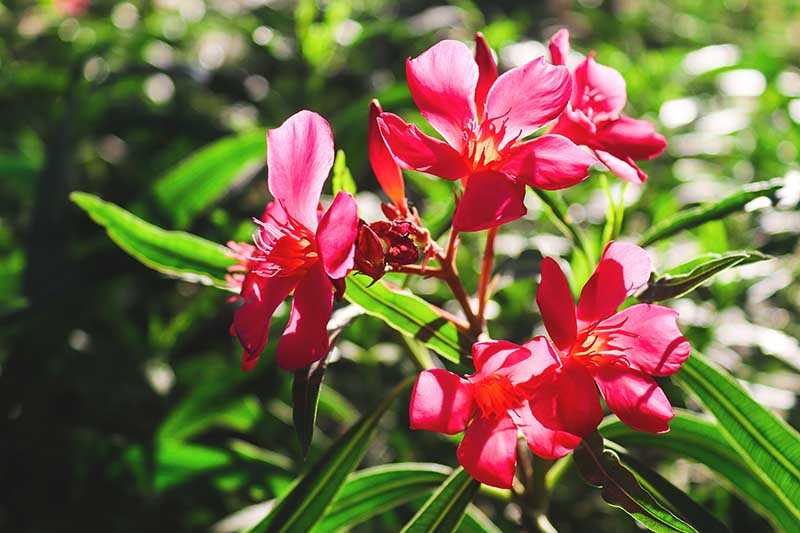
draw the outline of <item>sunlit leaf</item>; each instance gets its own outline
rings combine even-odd
[[[426,532],[449,533],[457,529],[463,518],[466,510],[481,485],[469,475],[463,468],[458,467],[429,498],[407,524],[403,527],[402,532]]]
[[[155,196],[166,211],[170,214],[175,225],[182,228],[188,226],[194,217],[212,205],[229,192],[231,188],[241,186],[255,174],[266,162],[266,133],[262,128],[241,134],[224,138],[204,147],[185,159],[154,183]]]
[[[356,184],[348,167],[347,167],[345,154],[343,150],[338,150],[334,162],[332,180],[332,186],[334,195],[340,192],[347,192],[355,196],[357,190]]]

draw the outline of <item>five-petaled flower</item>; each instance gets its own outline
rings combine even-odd
[[[339,193],[325,213],[320,207],[320,195],[334,160],[333,137],[328,122],[316,113],[304,110],[299,112],[268,133],[268,188],[275,200],[268,204],[261,219],[256,221],[259,227],[254,236],[254,247],[242,263],[246,270],[241,289],[242,305],[236,310],[231,330],[239,339],[244,349],[242,368],[249,370],[254,366],[267,342],[271,318],[277,307],[290,293],[294,293],[289,321],[277,347],[277,363],[284,369],[291,370],[304,367],[325,356],[330,348],[326,326],[331,314],[336,285],[340,288],[344,277],[353,266],[354,245],[358,228],[357,204],[349,193]],[[240,253],[249,249],[239,246]]]
[[[556,459],[569,453],[581,442],[581,438],[568,432],[546,428],[534,415],[528,400],[535,391],[535,384],[551,366],[559,364],[558,356],[544,337],[537,337],[521,346],[507,341],[488,341],[475,343],[472,348],[472,357],[476,373],[463,378],[444,369],[436,369],[420,372],[412,392],[409,412],[411,429],[421,429],[448,434],[465,433],[457,451],[458,461],[477,481],[500,488],[510,488],[516,467],[518,433],[522,434],[532,452],[546,459]]]
[[[567,67],[550,65],[541,57],[499,76],[491,51],[482,36],[477,34],[475,58],[465,44],[451,40],[441,41],[419,56],[406,62],[407,83],[412,96],[423,117],[444,137],[444,141],[427,135],[395,114],[383,112],[377,119],[380,131],[395,159],[403,168],[417,170],[451,180],[462,180],[466,188],[454,215],[453,226],[455,231],[475,231],[500,225],[523,216],[526,211],[524,204],[525,185],[545,189],[561,189],[576,184],[587,177],[589,167],[598,160],[564,136],[549,134],[526,140],[528,136],[560,115],[568,103],[573,87]]]
[[[551,131],[569,138],[576,143],[591,148],[597,157],[617,176],[632,183],[643,183],[648,177],[634,161],[652,159],[663,153],[667,145],[666,139],[656,132],[652,124],[644,120],[633,119],[622,114],[627,98],[625,80],[617,70],[595,62],[593,54],[589,54],[574,70],[572,95],[568,106]],[[556,65],[564,65],[569,51],[569,35],[567,29],[562,29],[551,38],[549,45],[552,63]]]
[[[598,387],[609,409],[628,425],[637,430],[656,433],[668,431],[673,412],[669,401],[653,377],[668,376],[677,372],[690,353],[690,346],[677,327],[677,312],[666,307],[648,304],[637,304],[617,312],[624,300],[648,281],[652,268],[651,261],[646,251],[635,245],[621,242],[612,242],[607,245],[600,262],[583,289],[576,307],[563,272],[553,258],[544,258],[541,267],[541,281],[537,294],[537,300],[547,332],[559,354],[560,364],[552,366],[538,379],[531,404],[536,417],[549,428],[559,429],[584,437],[596,429],[603,415],[597,392]]]

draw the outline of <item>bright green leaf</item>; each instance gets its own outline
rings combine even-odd
[[[404,527],[401,532],[415,533],[419,532],[434,533],[449,533],[457,529],[468,507],[481,485],[469,475],[463,468],[458,467],[430,497]]]
[[[346,163],[346,157],[343,150],[337,150],[333,168],[332,185],[334,195],[340,192],[347,192],[355,196],[357,190],[356,184],[350,171]]]

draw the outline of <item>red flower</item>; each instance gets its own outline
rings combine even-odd
[[[287,370],[302,368],[325,356],[330,348],[326,326],[331,314],[336,282],[342,279],[352,267],[358,220],[355,201],[348,193],[339,193],[324,214],[319,203],[322,188],[332,166],[334,157],[332,132],[326,120],[317,114],[309,111],[300,111],[268,134],[268,187],[275,200],[267,205],[254,238],[255,249],[244,265],[247,270],[241,287],[242,306],[237,309],[231,329],[238,337],[244,349],[242,368],[248,370],[254,366],[267,342],[271,317],[277,307],[290,293],[294,292],[289,322],[277,346],[277,361],[280,367]]]
[[[690,346],[677,327],[675,310],[656,305],[637,304],[616,313],[617,308],[625,299],[648,281],[652,268],[650,259],[646,252],[636,245],[613,241],[607,246],[595,271],[583,289],[576,308],[564,274],[553,259],[545,258],[541,264],[542,275],[537,300],[545,326],[559,354],[560,365],[552,367],[535,385],[536,391],[532,403],[535,414],[547,427],[561,429],[584,437],[595,430],[603,415],[597,393],[598,387],[610,410],[628,425],[638,430],[656,433],[668,431],[673,412],[669,401],[652,376],[668,376],[677,372],[690,353]]]
[[[597,63],[591,53],[573,71],[573,87],[570,103],[550,133],[566,136],[576,143],[590,147],[598,158],[614,173],[624,180],[635,183],[643,183],[648,177],[636,164],[634,160],[653,159],[663,152],[667,145],[666,139],[656,132],[652,124],[646,121],[631,118],[621,114],[627,99],[625,81],[619,72],[612,68]],[[563,65],[569,50],[569,34],[565,28],[554,34],[549,45],[553,65]]]
[[[516,448],[518,431],[524,435],[532,452],[544,458],[555,459],[566,455],[580,443],[581,438],[567,432],[548,429],[534,416],[528,401],[530,385],[551,366],[558,364],[558,356],[544,337],[538,337],[521,346],[507,341],[494,341],[480,342],[473,345],[472,352],[476,373],[463,378],[447,370],[437,369],[420,372],[412,392],[409,412],[412,429],[421,429],[448,434],[466,432],[457,451],[458,461],[477,481],[500,488],[510,488],[516,467]]]
[[[370,165],[382,189],[401,215],[405,215],[408,211],[405,193],[404,182],[402,171],[387,148],[379,130],[377,118],[383,111],[377,99],[373,99],[369,106],[369,117],[367,146]]]
[[[395,114],[381,113],[377,120],[382,135],[397,162],[404,168],[426,172],[450,180],[461,179],[466,187],[454,217],[453,226],[456,231],[475,231],[499,225],[521,217],[526,211],[523,202],[526,184],[543,189],[559,189],[571,186],[586,178],[589,166],[596,162],[595,158],[562,135],[545,135],[529,140],[524,139],[561,114],[569,100],[571,89],[570,75],[566,67],[550,65],[541,57],[499,76],[491,52],[482,36],[477,34],[475,59],[464,43],[451,40],[441,41],[415,59],[407,59],[406,70],[409,89],[418,108],[431,125],[444,137],[445,141],[428,136]]]

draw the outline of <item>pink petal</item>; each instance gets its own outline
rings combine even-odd
[[[654,433],[661,433],[669,430],[669,422],[673,416],[672,406],[662,390],[653,378],[631,368],[616,364],[605,364],[593,369],[594,378],[603,395],[610,410],[619,417],[622,422],[637,430]]]
[[[574,70],[574,88],[571,100],[572,108],[583,110],[591,110],[595,120],[610,118],[615,118],[621,112],[625,105],[627,97],[625,80],[618,71],[610,67],[597,63],[592,55],[588,55]]]
[[[553,430],[565,431],[574,435],[585,437],[595,431],[603,416],[603,412],[599,402],[597,389],[591,376],[582,364],[568,359],[563,366],[549,370],[551,375],[549,381],[542,381],[533,393],[531,405],[534,416],[545,426]]]
[[[663,153],[667,146],[666,138],[655,131],[655,127],[648,121],[622,116],[618,120],[610,121],[599,128],[597,135],[605,149],[620,158],[630,158],[635,160],[652,159]]]
[[[646,374],[654,376],[668,376],[677,372],[690,354],[691,346],[678,329],[677,320],[678,313],[670,308],[649,304],[636,304],[612,316],[599,324],[599,328],[611,327],[619,323],[619,328],[624,334],[614,336],[613,344],[624,352],[626,359]]]
[[[567,138],[560,135],[544,135],[537,138],[514,146],[510,148],[503,160],[501,170],[520,179],[531,187],[550,190],[563,189],[577,184],[588,178],[590,166],[598,163],[597,159],[586,150],[582,149]]]
[[[545,459],[554,460],[563,457],[575,449],[582,441],[581,437],[564,431],[553,430],[546,427],[534,416],[529,405],[526,403],[519,408],[509,412],[515,424],[525,437],[529,448],[534,454]]]
[[[280,225],[286,224],[288,222],[288,218],[285,212],[279,203],[275,201],[270,201],[266,205],[261,218],[262,221],[266,221],[273,220]]]
[[[566,67],[550,65],[541,57],[522,66],[507,71],[498,78],[488,93],[486,104],[486,118],[506,127],[505,134],[500,146],[504,146],[510,140],[525,137],[560,114],[568,104],[572,86],[569,72]]]
[[[545,257],[541,263],[541,280],[537,292],[536,299],[545,327],[553,342],[560,350],[566,350],[572,347],[577,335],[576,307],[566,278],[558,264],[553,258]]]
[[[317,209],[322,188],[331,168],[334,159],[333,138],[330,126],[324,118],[313,112],[303,110],[290,117],[278,128],[268,131],[268,151],[267,158],[269,190],[288,212],[292,216],[313,232],[317,226]]]
[[[354,258],[354,245],[358,230],[358,218],[356,202],[350,194],[345,192],[339,192],[330,206],[320,221],[316,237],[319,249],[327,275],[335,279],[343,278],[353,266]]]
[[[289,322],[277,346],[277,363],[284,370],[294,370],[306,367],[327,355],[329,348],[327,325],[331,315],[334,295],[333,286],[320,263],[316,263],[300,281],[295,290]]]
[[[535,338],[524,346],[502,340],[492,340],[475,343],[472,348],[473,362],[477,371],[475,377],[479,379],[492,374],[508,377],[512,384],[522,384],[541,374],[548,367],[559,362],[556,355],[547,352]],[[545,339],[540,337],[541,341],[547,343]],[[530,348],[536,348],[535,352]]]
[[[457,375],[443,369],[435,369],[421,372],[418,377],[412,390],[409,411],[411,429],[432,431],[451,435],[463,431],[472,415],[473,405],[471,388],[468,382]]]
[[[548,46],[551,57],[551,63],[555,65],[565,65],[570,48],[569,39],[569,33],[566,28],[562,28],[550,39]]]
[[[524,197],[525,193],[524,184],[517,182],[504,173],[493,171],[481,171],[469,177],[464,194],[457,205],[453,220],[453,229],[459,232],[477,231],[498,226],[517,219],[525,215],[527,210],[524,204]]]
[[[616,241],[611,241],[606,247],[599,263],[592,276],[583,288],[577,310],[577,317],[582,326],[604,319],[613,314],[626,297],[632,294],[640,287],[648,282],[652,269],[652,262],[646,251],[635,244]]]
[[[397,115],[389,113],[382,113],[377,120],[381,134],[386,144],[394,156],[398,164],[404,168],[428,173],[445,179],[454,180],[463,178],[469,171],[461,155],[448,144],[423,133],[414,125],[407,123]]]
[[[479,75],[475,93],[476,108],[480,117],[484,117],[484,111],[487,94],[498,76],[497,66],[491,50],[482,33],[478,32],[475,36],[475,61],[478,65]]]
[[[614,174],[625,181],[636,184],[643,184],[647,179],[647,175],[637,166],[633,160],[629,158],[625,160],[620,159],[605,151],[597,149],[595,153],[600,161]]]
[[[454,147],[461,150],[464,139],[463,132],[471,127],[476,120],[475,93],[479,75],[478,67],[468,47],[463,43],[452,40],[443,40],[416,58],[407,60],[406,65],[406,72],[409,89],[414,100],[421,113],[440,134]]]
[[[385,144],[378,127],[377,118],[382,112],[381,106],[377,100],[373,99],[369,106],[369,117],[367,146],[370,165],[383,191],[395,205],[404,205],[405,200],[404,181],[401,169],[396,163],[391,153]]]
[[[231,333],[237,335],[244,350],[242,365],[243,370],[249,370],[253,368],[267,343],[270,324],[272,316],[278,306],[289,294],[298,282],[297,278],[285,277],[263,277],[251,272],[247,274],[242,285],[241,295],[244,303],[235,311],[234,318],[231,328]]]
[[[499,488],[511,488],[516,466],[516,456],[517,428],[509,416],[496,419],[478,418],[467,429],[464,437],[457,450],[458,461],[472,477],[482,483]]]

